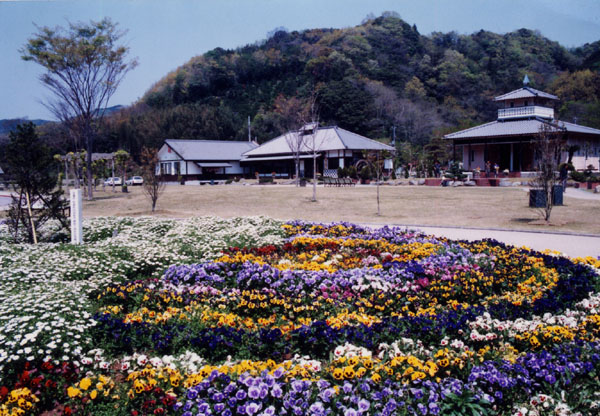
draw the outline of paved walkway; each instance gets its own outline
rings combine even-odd
[[[571,198],[591,200],[595,200],[600,201],[600,193],[595,193],[581,189],[575,188],[569,188],[568,187],[567,192],[563,193],[564,197]]]
[[[600,236],[570,234],[564,233],[530,232],[524,231],[496,230],[453,227],[411,226],[396,224],[392,225],[412,229],[420,230],[427,234],[446,237],[451,239],[478,240],[488,238],[494,239],[511,245],[520,246],[525,246],[540,251],[547,249],[555,250],[563,253],[570,257],[584,257],[589,256],[596,257],[600,257]],[[381,226],[381,224],[364,224],[376,228]]]

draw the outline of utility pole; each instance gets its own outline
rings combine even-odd
[[[250,142],[252,141],[251,136],[251,125],[250,116],[248,116],[248,141]]]

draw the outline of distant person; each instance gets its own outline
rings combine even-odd
[[[494,163],[495,178],[496,177],[497,179],[499,172],[499,165],[496,163]]]
[[[563,192],[566,193],[567,182],[568,174],[568,170],[567,165],[565,162],[563,165],[562,163],[559,173],[559,177],[561,185],[563,189]]]
[[[490,177],[491,167],[491,162],[488,160],[485,165],[485,172],[486,178]]]
[[[434,165],[434,174],[436,178],[439,178],[441,174],[441,166],[439,162],[440,161],[436,161]]]

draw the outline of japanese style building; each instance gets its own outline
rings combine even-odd
[[[319,127],[313,136],[314,124],[307,124],[297,131],[289,132],[273,139],[245,153],[241,161],[242,166],[248,166],[251,171],[261,174],[269,174],[274,173],[279,177],[285,177],[292,178],[295,174],[295,144],[299,144],[300,172],[300,177],[312,177],[313,169],[313,153],[317,153],[317,171],[319,175],[337,178],[337,169],[352,166],[360,169],[365,161],[365,152],[374,151],[394,151],[394,147],[385,144],[335,126]],[[391,170],[393,166],[391,159],[385,161],[384,169]]]
[[[246,141],[189,140],[166,140],[158,153],[159,163],[157,167],[157,172],[166,182],[188,182],[192,184],[204,181],[228,179],[236,176],[241,177],[250,175],[250,171],[240,165],[242,154],[257,147],[257,143]]]
[[[581,170],[592,164],[598,170],[600,151],[600,130],[572,123],[556,120],[554,108],[559,100],[557,96],[537,90],[528,86],[528,79],[526,75],[523,87],[495,98],[500,105],[497,118],[495,121],[446,135],[445,139],[452,140],[456,159],[463,162],[463,168],[467,170],[484,169],[488,160],[493,165],[497,163],[502,171],[507,169],[511,172],[531,171],[535,170],[535,159],[533,141],[545,123],[553,130],[561,131],[567,146],[579,145],[579,149],[574,155],[572,162],[575,168]],[[568,155],[566,151],[561,157],[561,162],[566,162]]]

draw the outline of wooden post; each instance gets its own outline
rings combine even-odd
[[[71,244],[83,244],[82,223],[82,193],[80,189],[75,189],[70,191],[70,202],[71,236]]]

